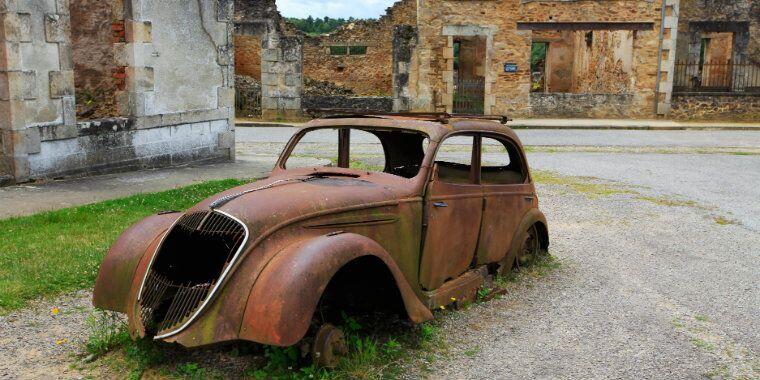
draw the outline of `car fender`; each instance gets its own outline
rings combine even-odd
[[[389,254],[376,241],[361,235],[350,233],[343,233],[335,235],[325,235],[299,242],[289,246],[275,256],[264,269],[256,281],[249,296],[240,331],[240,338],[277,346],[287,346],[294,345],[304,337],[310,325],[312,318],[322,294],[333,277],[343,266],[357,258],[370,255],[381,259],[391,272],[402,297],[405,308],[411,320],[417,324],[433,318],[432,313],[423,305],[402,273]]]
[[[538,232],[541,243],[541,248],[545,250],[548,249],[549,245],[548,226],[545,215],[538,208],[533,208],[525,214],[513,236],[514,236],[509,250],[507,254],[501,262],[503,268],[507,270],[511,270],[511,265],[514,261],[523,239],[529,228],[531,226],[538,223],[539,225]]]
[[[131,303],[129,297],[137,267],[149,247],[155,245],[156,241],[162,238],[166,232],[179,217],[182,213],[164,213],[158,215],[154,215],[144,219],[127,229],[110,248],[101,264],[94,288],[93,305],[98,308],[126,313],[130,307]]]

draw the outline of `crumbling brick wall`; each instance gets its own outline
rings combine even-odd
[[[92,119],[116,116],[115,93],[117,89],[117,80],[112,76],[117,67],[114,54],[114,39],[126,34],[120,10],[124,8],[121,0],[70,0],[72,52],[78,116],[83,119]]]
[[[238,35],[235,38],[235,49],[236,65],[235,70],[237,75],[242,75],[253,78],[260,81],[261,77],[261,46],[262,42],[260,36]]]
[[[325,36],[304,37],[304,56],[303,71],[305,77],[323,81],[329,81],[341,86],[351,88],[357,95],[390,95],[392,91],[392,74],[393,32],[396,25],[416,25],[417,9],[416,0],[402,0],[395,3],[381,19],[360,21],[346,25]],[[330,55],[330,46],[366,46],[366,54],[358,55]]]

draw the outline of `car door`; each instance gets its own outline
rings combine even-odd
[[[474,135],[460,135],[448,138],[441,143],[436,153],[434,172],[428,185],[425,200],[426,226],[420,268],[420,281],[423,288],[429,290],[436,289],[448,280],[455,278],[467,271],[474,262],[480,226],[483,200],[481,187],[478,183],[477,157],[481,151],[474,145],[478,142]]]
[[[509,250],[517,228],[523,217],[532,207],[534,200],[533,189],[529,182],[525,158],[517,143],[505,136],[483,134],[481,138],[480,171],[480,181],[483,191],[484,204],[478,249],[478,264],[492,263],[501,261]]]

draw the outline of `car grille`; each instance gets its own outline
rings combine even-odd
[[[140,308],[140,317],[147,334],[160,338],[178,332],[194,318],[213,295],[247,239],[247,231],[241,223],[226,214],[214,211],[205,211],[185,214],[181,216],[164,239],[155,256],[144,281],[139,300]]]

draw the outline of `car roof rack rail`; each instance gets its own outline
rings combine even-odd
[[[369,110],[354,109],[334,108],[311,108],[304,111],[312,117],[326,119],[353,118],[384,116],[393,116],[414,118],[422,120],[436,121],[444,123],[448,123],[450,119],[460,118],[465,119],[492,120],[498,121],[502,124],[508,124],[506,123],[513,120],[508,117],[503,115],[492,115],[454,114],[443,112],[388,112]]]

